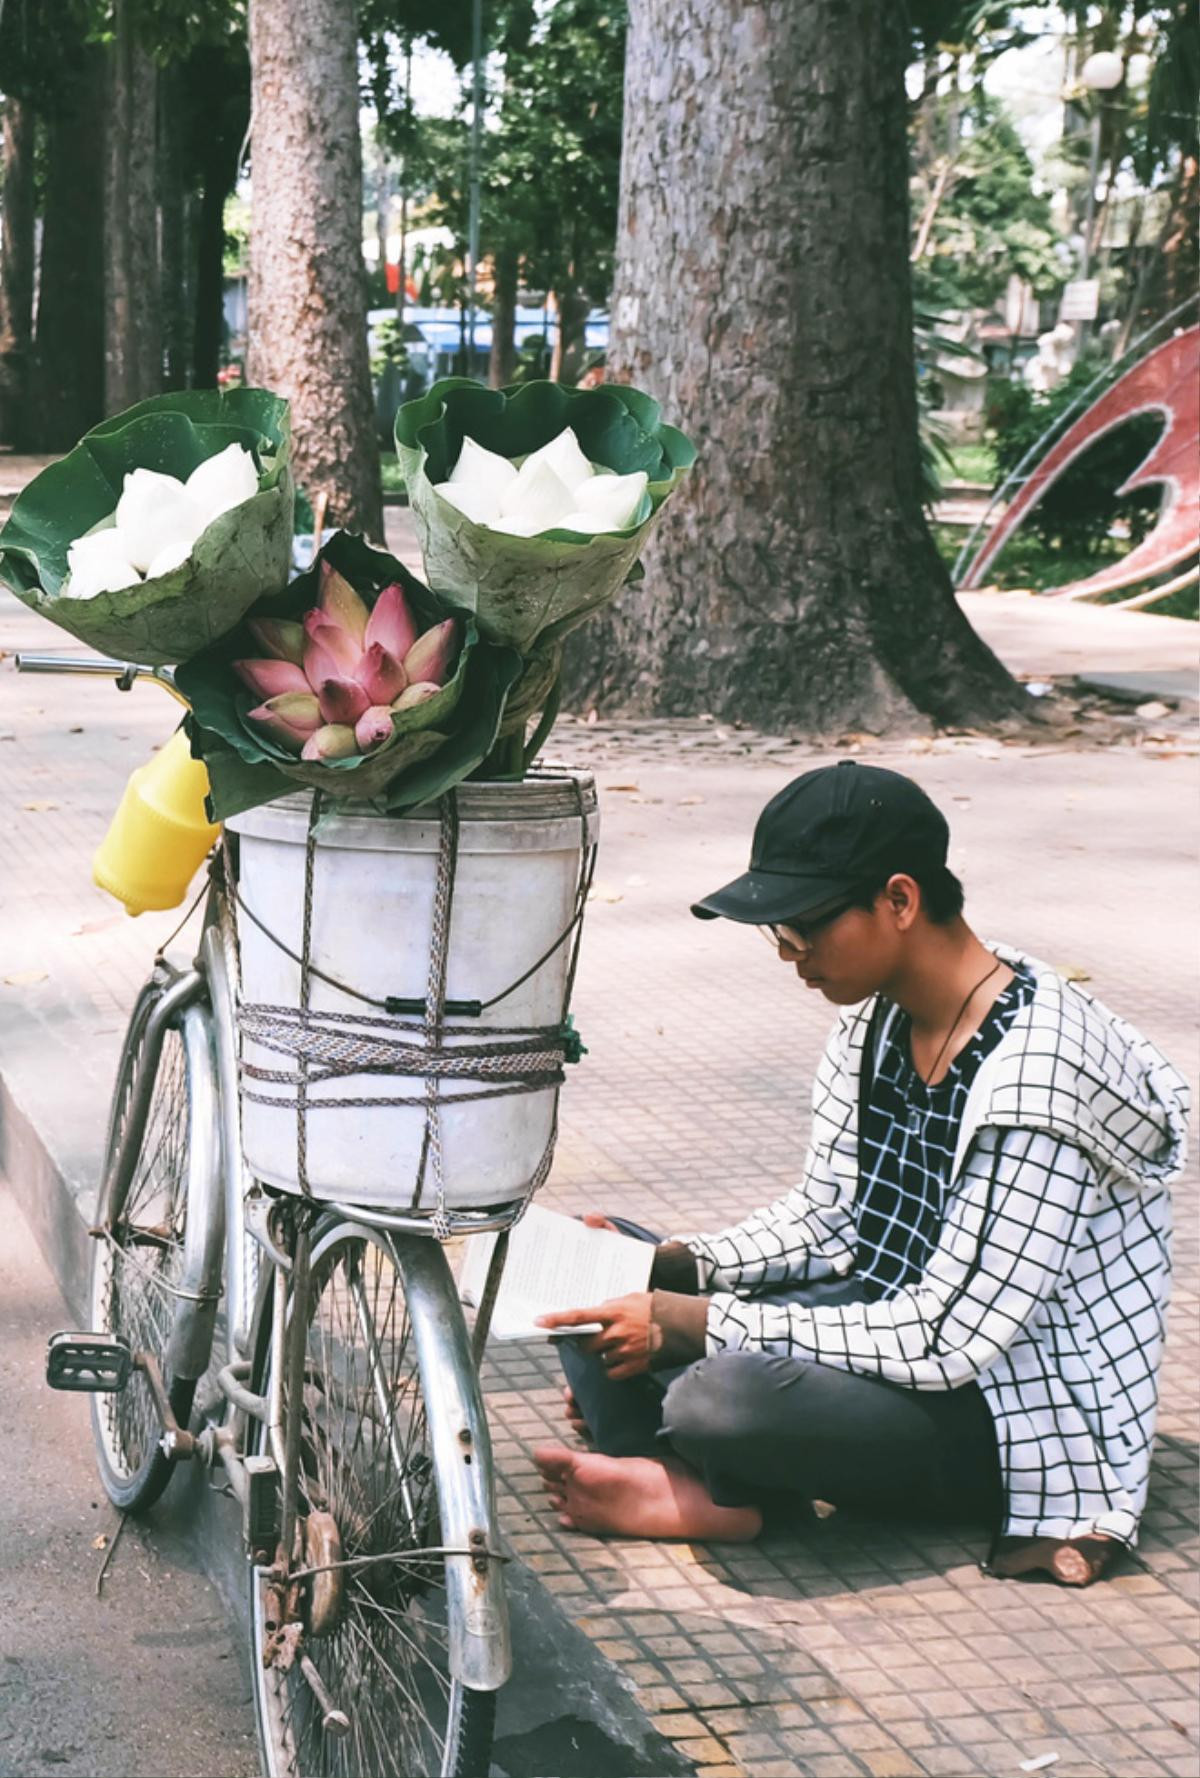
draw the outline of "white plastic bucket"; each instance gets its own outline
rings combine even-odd
[[[459,826],[445,993],[447,1001],[486,1001],[508,988],[556,944],[575,916],[584,848],[595,843],[599,816],[592,777],[563,771],[513,784],[465,784],[456,790]],[[388,1016],[325,982],[321,974],[380,1000],[390,996],[423,1001],[427,987],[441,828],[437,808],[429,807],[397,819],[361,813],[322,816],[315,853],[311,948],[310,1009],[352,1017],[351,1030],[376,1031],[356,1021]],[[323,1100],[422,1098],[426,1085],[422,1076],[361,1073],[309,1084],[306,1090],[306,1174],[313,1195],[367,1206],[432,1211],[437,1204],[431,1163],[420,1169],[428,1115],[421,1104],[321,1108]],[[300,1006],[299,956],[302,952],[304,868],[310,797],[302,793],[236,816],[226,823],[239,837],[239,895],[245,908],[281,942],[277,944],[246,916],[239,919],[242,1003],[246,1008]],[[526,1193],[552,1139],[558,1086],[478,1099],[481,1082],[442,1078],[439,1089],[445,1204],[453,1210],[512,1202]],[[252,1175],[283,1190],[299,1191],[295,1091],[243,1075],[243,1150]],[[445,1047],[479,1044],[489,1031],[546,1029],[562,1022],[573,933],[516,990],[476,1019],[447,1013]],[[291,1059],[245,1038],[242,1065],[268,1071],[295,1068]],[[284,1097],[285,1103],[263,1104],[261,1097]]]

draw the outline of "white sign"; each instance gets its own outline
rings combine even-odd
[[[1063,289],[1060,307],[1060,319],[1066,321],[1094,320],[1098,314],[1099,300],[1099,281],[1095,279],[1070,281]]]

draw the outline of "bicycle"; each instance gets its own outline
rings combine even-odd
[[[184,1461],[220,1470],[239,1502],[249,1570],[252,1685],[263,1765],[269,1778],[379,1778],[383,1774],[483,1778],[489,1767],[496,1698],[512,1667],[490,1443],[478,1372],[508,1237],[524,1201],[475,1210],[400,1212],[320,1201],[267,1188],[248,1172],[240,1132],[238,888],[233,846],[220,842],[210,856],[202,932],[192,967],[179,969],[160,952],[134,1007],[121,1054],[104,1151],[91,1280],[92,1330],[52,1338],[47,1373],[51,1386],[89,1391],[99,1471],[110,1500],[125,1513],[146,1512]],[[497,1240],[473,1333],[468,1331],[441,1237],[496,1230]],[[17,670],[106,675],[124,689],[146,679],[175,692],[170,671],[105,659],[23,654]],[[583,845],[575,944],[594,855]],[[213,1361],[222,1300],[224,1353]]]

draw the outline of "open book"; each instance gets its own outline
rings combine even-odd
[[[563,1334],[596,1331],[599,1324],[567,1330],[551,1330],[533,1325],[538,1315],[564,1310],[591,1307],[614,1297],[648,1289],[655,1245],[614,1232],[589,1228],[579,1220],[533,1205],[511,1232],[505,1266],[492,1318],[490,1336],[498,1340],[543,1339]],[[470,1236],[458,1280],[462,1301],[477,1307],[482,1298],[496,1235]]]

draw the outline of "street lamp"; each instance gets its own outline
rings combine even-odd
[[[1103,100],[1098,97],[1093,112],[1080,279],[1086,281],[1089,275],[1090,256],[1095,214],[1095,188],[1099,170]],[[1122,57],[1114,51],[1097,51],[1086,59],[1080,71],[1080,80],[1084,86],[1098,96],[1111,91],[1121,84],[1125,74],[1125,65]]]

